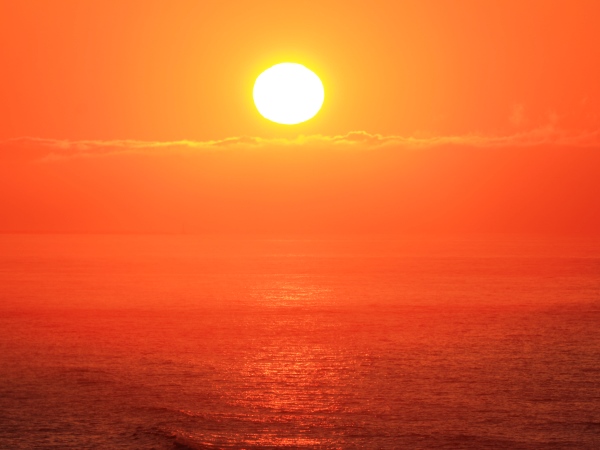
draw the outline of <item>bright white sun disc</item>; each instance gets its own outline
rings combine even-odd
[[[259,75],[254,85],[253,96],[255,104],[260,114],[267,119],[280,124],[292,125],[307,121],[316,115],[320,110],[324,100],[324,90],[322,82],[316,74],[301,64],[291,63],[281,63],[271,67]]]

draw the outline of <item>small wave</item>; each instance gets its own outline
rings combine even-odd
[[[175,433],[174,440],[174,448],[182,450],[199,450],[211,448],[216,448],[215,446],[211,446],[203,445],[197,442],[195,442],[191,436],[181,433]]]
[[[170,442],[172,444],[172,448],[179,450],[203,450],[219,448],[224,448],[227,446],[213,444],[204,441],[183,430],[173,429],[166,429],[162,427],[152,427],[151,429],[146,431],[146,433],[159,437],[161,440]]]

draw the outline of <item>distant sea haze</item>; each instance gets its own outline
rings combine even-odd
[[[600,449],[600,239],[508,236],[406,236],[298,239],[131,235],[6,235],[0,236],[0,449],[116,449],[297,448]]]

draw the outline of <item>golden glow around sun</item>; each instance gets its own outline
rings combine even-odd
[[[316,115],[320,110],[324,100],[324,90],[322,82],[316,74],[301,64],[291,63],[281,63],[271,67],[259,75],[254,85],[253,96],[255,104],[260,114],[267,119],[280,124],[292,125],[307,121]]]

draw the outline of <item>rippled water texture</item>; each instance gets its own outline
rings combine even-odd
[[[0,448],[290,448],[473,448],[549,448],[600,449],[600,241],[589,239],[533,239],[524,237],[341,239],[234,239],[181,236],[2,236],[0,245]]]

